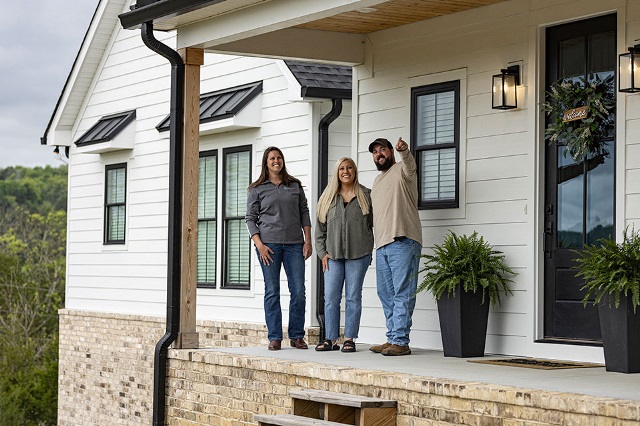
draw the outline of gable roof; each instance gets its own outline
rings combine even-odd
[[[119,26],[118,14],[122,12],[129,0],[100,0],[97,6],[81,45],[43,135],[41,139],[41,145],[50,145],[69,146],[71,142],[71,131],[76,119],[95,76],[115,28]]]
[[[352,68],[347,66],[295,61],[287,61],[285,63],[301,86],[301,95],[303,98],[307,97],[337,99],[351,99],[352,95]]]

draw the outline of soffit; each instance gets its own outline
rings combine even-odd
[[[375,10],[365,13],[358,11],[350,11],[297,25],[297,28],[311,29],[336,32],[366,34],[423,20],[502,2],[507,0],[392,0],[372,5]],[[271,0],[229,0],[225,1],[215,0],[164,0],[147,7],[147,16],[153,17],[154,29],[167,31],[208,19],[212,17],[220,16],[263,3],[267,3]],[[145,15],[144,7],[139,10],[126,13],[121,16],[123,25],[130,28]],[[156,8],[155,15],[152,8]]]

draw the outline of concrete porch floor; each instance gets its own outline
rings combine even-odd
[[[548,370],[473,363],[468,360],[495,359],[502,357],[496,356],[487,356],[483,358],[445,358],[442,352],[422,349],[412,349],[412,354],[408,356],[390,357],[370,352],[368,344],[357,344],[357,353],[341,353],[340,351],[316,352],[312,346],[307,350],[299,350],[285,346],[286,339],[280,351],[268,351],[266,346],[234,348],[216,348],[211,351],[255,357],[264,357],[285,360],[349,367],[361,370],[374,370],[407,374],[424,377],[481,383],[519,388],[583,395],[633,401],[640,401],[640,374],[628,374],[607,372],[604,367],[577,368]],[[198,350],[206,353],[207,348]]]

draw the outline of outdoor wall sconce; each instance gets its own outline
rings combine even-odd
[[[517,87],[520,83],[520,65],[513,65],[501,70],[501,73],[493,76],[492,79],[493,83],[492,98],[492,109],[513,109],[517,108]]]
[[[619,55],[619,92],[634,93],[640,91],[640,46],[636,44],[636,46],[628,48],[628,53],[622,54]]]

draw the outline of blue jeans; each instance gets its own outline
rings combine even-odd
[[[287,278],[290,297],[288,335],[291,340],[305,337],[305,307],[306,303],[305,286],[305,260],[303,256],[303,244],[281,244],[265,243],[273,251],[271,255],[273,262],[268,266],[260,262],[259,252],[256,250],[263,274],[265,283],[264,308],[269,340],[283,340],[282,323],[282,315],[280,301],[280,273],[283,265]]]
[[[372,258],[370,254],[357,259],[341,259],[337,260],[329,259],[328,264],[328,270],[324,272],[324,286],[325,338],[329,340],[337,340],[340,335],[340,307],[343,288],[344,284],[346,298],[345,319],[345,328],[344,333],[345,337],[358,338],[362,307],[362,290],[364,278]]]
[[[398,345],[408,345],[413,312],[415,305],[415,295],[417,284],[421,246],[418,242],[407,238],[403,238],[381,247],[376,250],[376,267],[377,293],[381,302],[386,321],[387,333],[387,342]]]

